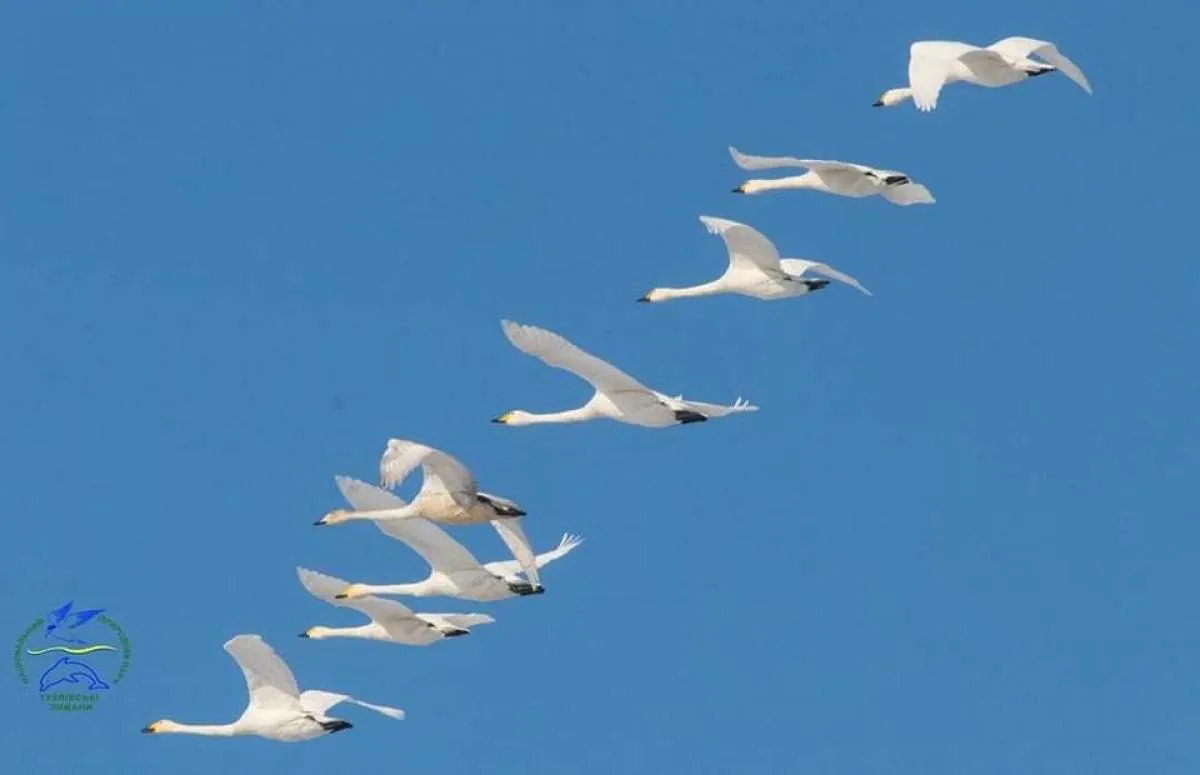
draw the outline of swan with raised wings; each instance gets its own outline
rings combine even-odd
[[[351,728],[352,724],[344,720],[328,716],[327,711],[339,703],[348,702],[370,709],[395,719],[402,719],[406,716],[403,710],[363,702],[348,696],[320,690],[300,691],[289,667],[258,634],[239,634],[225,643],[224,648],[233,658],[243,672],[249,695],[248,706],[239,718],[232,723],[213,725],[182,724],[165,718],[143,727],[143,733],[164,734],[174,733],[225,737],[251,735],[283,742],[303,741]]]
[[[728,268],[718,279],[698,285],[682,288],[654,288],[640,298],[640,302],[661,302],[673,299],[729,293],[742,295],[764,300],[775,300],[805,295],[828,286],[831,278],[847,284],[868,295],[872,294],[854,278],[820,262],[801,259],[781,259],[773,243],[752,227],[734,221],[701,215],[700,220],[709,232],[722,238],[728,251]],[[805,277],[810,272],[822,277]]]
[[[913,182],[907,174],[898,171],[879,169],[859,164],[839,161],[801,159],[793,157],[769,157],[748,155],[731,146],[728,150],[737,165],[744,170],[760,170],[787,167],[805,168],[809,170],[802,175],[771,179],[749,179],[733,189],[733,193],[756,194],[777,190],[806,189],[853,198],[860,198],[877,195],[896,205],[932,204],[935,200],[925,185]]]
[[[301,633],[301,638],[322,639],[338,637],[376,640],[415,646],[429,645],[443,639],[468,635],[472,626],[493,623],[494,619],[486,614],[439,614],[415,613],[399,602],[370,596],[338,597],[349,587],[349,582],[298,566],[297,573],[302,586],[315,597],[331,605],[356,610],[370,618],[370,623],[353,627],[313,626]]]
[[[527,513],[514,502],[479,490],[473,475],[459,460],[444,452],[416,442],[393,438],[388,442],[380,460],[379,469],[381,486],[394,490],[417,466],[421,467],[423,476],[422,486],[413,501],[407,505],[381,510],[369,515],[353,514],[341,509],[330,512],[316,523],[322,525],[336,524],[349,518],[400,519],[419,517],[444,525],[467,525],[491,523],[521,564],[529,583],[536,587],[540,584],[534,554],[519,519]]]
[[[544,587],[532,585],[522,574],[521,562],[514,560],[482,564],[463,546],[432,522],[421,518],[393,519],[372,519],[369,515],[383,511],[404,508],[405,502],[391,492],[350,477],[336,476],[335,480],[339,490],[355,511],[347,512],[347,519],[368,519],[386,535],[409,546],[429,564],[431,572],[424,581],[401,584],[349,584],[335,599],[351,599],[371,595],[405,595],[417,597],[443,596],[482,602],[488,602],[543,593]],[[583,541],[577,537],[565,534],[556,549],[535,556],[538,569],[569,553]]]
[[[584,351],[557,334],[532,326],[507,321],[501,321],[504,332],[511,343],[522,352],[537,357],[548,365],[571,372],[591,385],[595,390],[591,399],[581,407],[554,413],[538,414],[519,409],[509,411],[492,420],[497,423],[516,426],[544,423],[562,423],[581,422],[605,418],[644,427],[657,428],[700,422],[735,413],[757,411],[758,407],[739,399],[732,405],[721,405],[685,400],[681,396],[671,397],[648,388],[610,364]]]
[[[911,98],[919,111],[928,112],[936,108],[941,90],[949,83],[963,82],[978,86],[994,88],[1012,85],[1040,75],[1060,71],[1090,95],[1094,92],[1083,72],[1050,42],[1023,37],[1009,37],[983,47],[956,41],[919,41],[911,44],[908,69],[909,86],[886,90],[873,104],[877,107],[894,106]]]

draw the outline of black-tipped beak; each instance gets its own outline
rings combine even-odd
[[[319,519],[312,524],[315,526],[325,526],[326,524],[323,519]]]
[[[310,638],[310,637],[307,631],[298,634],[298,637],[307,639]]]
[[[499,424],[503,424],[503,419],[500,417],[496,417],[491,419],[491,422],[494,423]]]
[[[636,300],[639,303],[649,303],[650,301],[649,294],[646,294]]]
[[[142,734],[143,733],[153,733],[154,729],[150,726],[146,726],[141,729]]]
[[[732,193],[743,194],[744,190],[742,186],[738,186],[738,187],[732,189],[731,191]]]
[[[882,99],[878,99],[871,105],[874,107],[883,107],[884,103]]]

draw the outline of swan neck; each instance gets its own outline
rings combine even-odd
[[[378,585],[363,584],[361,587],[367,594],[378,595],[404,595],[422,597],[430,594],[427,589],[425,583],[408,583],[406,584]],[[340,628],[341,633],[356,628]]]
[[[348,511],[345,516],[346,519],[372,520],[411,517],[414,516],[414,511],[411,505],[406,506],[381,509]]]
[[[208,736],[232,736],[239,734],[240,730],[236,722],[231,724],[209,725],[186,724],[174,723],[161,729],[159,733],[167,733],[188,734]]]
[[[694,286],[679,288],[672,288],[668,287],[655,289],[654,293],[658,300],[665,300],[712,295],[723,292],[723,284],[719,279]]]
[[[527,424],[541,424],[564,423],[580,422],[593,419],[597,416],[588,405],[574,409],[557,412],[540,414],[534,413],[529,413],[525,420]]]
[[[790,189],[819,189],[820,185],[817,176],[811,172],[801,175],[791,176],[775,179],[764,179],[747,181],[747,193],[775,190]]]

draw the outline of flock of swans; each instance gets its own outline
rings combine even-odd
[[[526,512],[512,500],[480,490],[467,466],[447,453],[413,441],[390,438],[379,462],[379,486],[345,476],[335,476],[336,485],[351,508],[330,510],[315,525],[332,526],[358,520],[370,521],[386,536],[407,545],[430,566],[429,576],[422,581],[388,584],[354,583],[299,566],[296,570],[301,586],[317,599],[334,607],[355,610],[370,622],[350,627],[311,626],[300,635],[305,639],[352,638],[418,646],[464,635],[495,620],[483,613],[417,613],[397,601],[378,596],[447,597],[476,602],[491,602],[543,593],[539,570],[574,550],[583,540],[569,533],[550,551],[535,553],[520,523]],[[505,320],[501,329],[513,347],[553,367],[571,372],[595,388],[592,397],[581,407],[543,414],[513,408],[492,421],[513,426],[608,419],[649,428],[685,425],[758,409],[740,398],[730,405],[701,402],[659,392],[554,332]],[[260,635],[239,633],[223,645],[243,672],[249,696],[248,707],[235,722],[216,725],[181,724],[164,718],[147,725],[142,732],[221,736],[252,735],[285,742],[303,741],[351,728],[350,722],[327,714],[341,702],[361,706],[395,719],[404,719],[405,711],[322,690],[300,691],[290,668]],[[959,42],[924,41],[911,44],[907,87],[886,90],[873,105],[894,106],[911,99],[920,112],[934,111],[943,87],[958,81],[986,87],[1006,86],[1059,70],[1091,95],[1092,89],[1083,73],[1050,42],[1012,36],[984,47]],[[693,287],[654,287],[637,300],[646,304],[728,292],[768,301],[805,295],[839,282],[870,296],[871,292],[850,275],[818,261],[781,257],[770,240],[750,226],[722,218],[700,216],[704,228],[724,241],[729,265],[719,278]],[[877,195],[896,205],[933,204],[931,191],[902,172],[837,161],[751,156],[729,147],[734,162],[742,169],[803,168],[806,173],[781,179],[748,179],[732,191],[748,195],[787,189],[808,189],[855,199]],[[514,559],[481,563],[442,527],[487,524],[494,528]],[[410,504],[391,492],[420,467],[423,484]]]

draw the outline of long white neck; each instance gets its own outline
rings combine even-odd
[[[726,291],[722,278],[690,287],[678,288],[665,287],[653,289],[650,294],[654,301],[658,302],[681,298],[704,296],[719,294]]]
[[[411,504],[401,507],[367,510],[353,510],[345,512],[344,519],[351,520],[351,519],[370,520],[412,517],[416,515],[415,510]]]
[[[343,638],[356,638],[358,639],[379,637],[382,633],[380,626],[374,622],[363,625],[350,627],[322,627],[319,631],[319,639],[340,637]]]
[[[774,190],[793,189],[807,189],[826,190],[826,186],[815,173],[810,171],[802,175],[785,177],[776,179],[755,179],[747,181],[743,184],[744,193],[751,194]]]
[[[381,585],[363,584],[355,585],[367,594],[396,595],[402,595],[420,597],[430,596],[437,593],[431,587],[429,580],[420,582],[403,584]],[[353,630],[359,628],[341,628],[345,630]]]
[[[540,424],[581,422],[595,419],[601,416],[588,405],[578,408],[558,412],[541,414],[535,413],[526,413],[522,418],[521,424]]]
[[[197,725],[172,722],[171,724],[162,726],[158,731],[162,733],[172,733],[214,736],[232,736],[241,734],[242,730],[237,722],[218,725]]]

